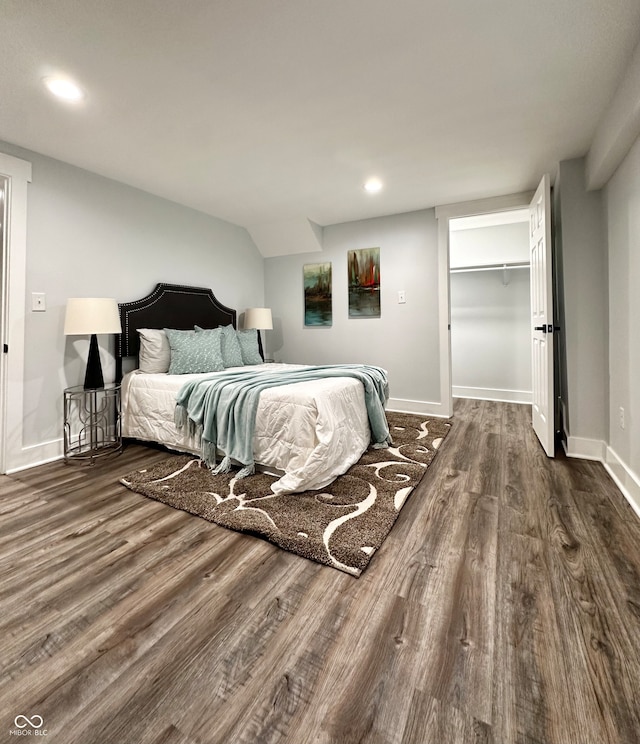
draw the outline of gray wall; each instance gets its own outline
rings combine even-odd
[[[24,403],[24,445],[35,445],[62,437],[62,389],[82,382],[88,340],[63,336],[64,312],[68,296],[114,297],[121,302],[143,297],[160,281],[210,287],[221,302],[242,312],[248,306],[261,306],[264,300],[264,261],[245,229],[55,160],[0,142],[0,151],[32,162],[34,175],[28,191],[28,210]],[[108,353],[113,347],[113,341],[101,336],[105,380],[112,379],[114,364]],[[47,310],[43,313],[30,312],[31,292],[46,292]]]
[[[520,222],[464,229],[455,229],[456,220],[452,220],[453,225],[450,229],[450,268],[510,262],[529,262],[530,258],[529,237],[529,222]]]
[[[265,260],[265,282],[266,302],[272,308],[275,329],[266,333],[268,351],[277,361],[312,363],[369,363],[384,367],[388,371],[392,398],[404,401],[440,402],[440,364],[438,342],[438,260],[437,227],[434,209],[324,227],[322,252],[272,258]],[[349,319],[348,314],[347,287],[347,250],[380,246],[381,278],[381,317],[377,319]],[[304,323],[303,264],[331,261],[333,277],[333,325],[329,328],[305,328]],[[398,304],[399,290],[406,291],[406,304]]]
[[[566,381],[561,392],[566,419],[564,423],[567,434],[571,437],[603,441],[607,440],[608,359],[607,250],[605,223],[601,191],[586,192],[583,158],[560,162],[555,201],[556,211],[556,247],[560,249],[563,298],[560,304],[561,321],[565,355],[563,376]]]
[[[610,381],[609,414],[609,446],[635,475],[636,489],[640,488],[640,229],[640,140],[638,140],[605,188],[605,201],[607,214],[609,251],[609,345],[608,354]],[[625,409],[625,429],[621,427],[619,407]]]

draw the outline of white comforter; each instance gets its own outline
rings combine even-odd
[[[325,487],[358,460],[369,445],[370,432],[362,384],[354,378],[329,378],[266,389],[261,395],[257,413],[254,441],[254,461],[266,469],[285,474],[271,487],[274,493],[295,492]],[[185,382],[205,375],[144,374],[137,370],[125,376],[122,385],[122,436],[164,444],[172,449],[200,454],[200,440],[176,429],[174,422],[175,396]],[[296,368],[302,365],[269,364],[261,366],[265,374]]]

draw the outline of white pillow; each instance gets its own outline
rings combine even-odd
[[[171,352],[168,338],[164,330],[156,329],[137,329],[140,337],[139,360],[139,368],[141,372],[152,374],[157,373],[167,373],[169,369],[171,356]]]

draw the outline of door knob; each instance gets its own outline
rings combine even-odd
[[[545,325],[541,325],[543,326],[538,326],[534,327],[534,330],[537,331],[541,331],[544,333],[548,332],[547,331],[547,326]]]

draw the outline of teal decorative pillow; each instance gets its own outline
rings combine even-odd
[[[258,332],[255,328],[236,331],[241,350],[242,358],[245,365],[250,365],[263,364],[264,362],[260,354],[258,342]]]
[[[212,330],[220,332],[222,337],[221,346],[223,363],[225,368],[231,367],[244,366],[241,349],[236,332],[232,325],[231,325]],[[204,332],[210,332],[196,325],[195,330],[196,334],[198,335]]]
[[[221,347],[222,336],[217,329],[196,334],[195,331],[183,331],[168,329],[164,329],[168,339],[171,352],[171,359],[168,372],[172,374],[184,374],[214,372],[224,369]]]

